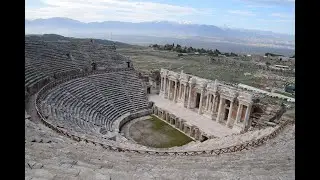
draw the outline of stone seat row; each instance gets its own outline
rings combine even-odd
[[[97,129],[102,128],[106,128],[107,131],[113,131],[112,126],[113,122],[119,118],[122,115],[129,112],[134,112],[141,109],[146,108],[148,103],[146,98],[142,94],[136,97],[134,96],[130,97],[125,93],[126,89],[122,87],[123,85],[111,78],[123,75],[115,72],[113,73],[108,73],[89,76],[87,77],[74,79],[61,84],[52,89],[48,94],[45,99],[42,100],[42,108],[44,113],[49,117],[54,118],[61,115],[62,116],[59,121],[60,125],[64,123],[65,119],[65,126],[70,126],[70,123],[76,123],[77,128],[71,127],[73,130],[78,132],[78,128],[86,129],[94,126],[94,132],[101,133]],[[134,92],[138,92],[141,91],[142,87],[136,88],[139,86],[133,86],[129,89]],[[52,108],[60,111],[60,113],[53,112]],[[61,110],[66,114],[61,114]],[[135,82],[141,85],[141,82]],[[131,71],[126,73],[131,74]]]
[[[72,57],[71,59],[75,64],[76,62],[76,65],[83,69],[88,68],[92,67],[91,66],[91,61],[87,60],[90,58],[88,57],[83,53],[81,52],[71,51],[70,53]]]
[[[43,60],[38,59],[40,60],[35,60],[31,61],[31,64],[36,68],[43,72],[44,72],[50,76],[53,76],[53,74],[61,73],[62,72],[66,72],[74,70],[78,70],[80,68],[78,68],[74,65],[70,63],[67,63],[52,59],[41,59]]]
[[[99,131],[100,127],[96,126],[91,123],[81,119],[75,117],[61,109],[56,108],[52,107],[49,107],[50,112],[50,116],[47,118],[58,127],[66,129],[70,131],[73,131],[78,133],[96,136],[99,136]]]
[[[98,109],[93,106],[96,104],[90,104],[85,102],[78,99],[79,97],[75,96],[69,92],[59,89],[50,94],[47,99],[47,104],[51,104],[55,105],[59,107],[63,106],[64,108],[69,109],[77,116],[88,119],[94,123],[102,126],[113,119],[118,117],[117,112],[114,111],[110,105],[108,107],[106,104],[104,111],[102,112]],[[104,112],[108,112],[109,113],[104,113]]]
[[[96,54],[102,54],[93,59],[94,61],[101,62],[105,63],[108,67],[114,64],[124,64],[124,61],[120,59],[114,59],[116,60],[111,59],[109,54],[112,51],[107,51],[99,52],[94,44],[90,44],[86,45],[92,50],[84,50],[84,52],[81,51],[81,45],[74,45],[74,43],[56,42],[48,42],[44,43],[44,42],[38,40],[30,41],[26,40],[25,45],[25,51],[27,51],[26,56],[32,58],[36,58],[36,57],[50,61],[46,59],[53,59],[55,63],[58,61],[64,61],[68,62],[66,65],[70,64],[78,66],[80,68],[90,68],[91,63],[93,62],[92,57],[96,57]],[[73,61],[67,54],[70,54],[71,50],[74,57]],[[81,53],[80,57],[76,55]],[[121,55],[118,56],[121,57]]]
[[[25,61],[30,63],[25,65],[25,69],[30,69],[25,74],[25,87],[31,89],[38,89],[38,84],[43,84],[41,82],[51,78],[55,78],[55,79],[66,76],[66,75],[79,72],[83,70],[86,71],[91,68],[92,61],[88,54],[95,54],[94,51],[89,51],[81,52],[80,49],[82,45],[77,42],[68,43],[54,42],[45,42],[40,40],[41,38],[35,40],[25,37]],[[107,64],[106,67],[117,67],[117,63],[123,66],[124,62],[119,61],[113,62],[115,61],[107,59],[102,60]],[[89,43],[85,43],[88,47],[92,46],[92,50],[96,49],[95,45]],[[102,54],[106,57],[110,57],[108,55],[108,51],[106,51]],[[41,74],[38,76],[35,74]],[[72,57],[68,55],[69,53]],[[72,51],[72,55],[70,52]],[[32,69],[29,67],[33,67]]]

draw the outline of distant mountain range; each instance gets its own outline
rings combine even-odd
[[[71,19],[58,17],[58,18],[41,19],[29,20],[25,20],[25,26],[26,34],[46,34],[51,33],[60,34],[65,36],[78,37],[87,37],[111,39],[111,38],[120,37],[120,38],[114,40],[122,41],[121,36],[130,36],[131,41],[125,43],[144,44],[157,43],[156,39],[163,38],[169,39],[172,38],[188,45],[187,41],[202,41],[206,44],[224,43],[242,46],[267,48],[286,49],[285,51],[290,51],[294,54],[295,43],[294,42],[294,36],[290,35],[275,33],[268,31],[263,31],[239,29],[222,28],[212,25],[186,24],[166,21],[146,22],[136,23],[112,21],[86,23]]]

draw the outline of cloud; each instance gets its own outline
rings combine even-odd
[[[196,16],[200,15],[203,16],[213,15],[213,9],[201,9],[160,3],[131,1],[125,0],[43,0],[40,2],[46,6],[38,7],[28,6],[28,1],[26,2],[25,19],[49,18],[54,17],[65,17],[85,22],[114,20],[115,21],[128,21],[132,22],[153,21],[161,20],[178,21],[189,15]]]
[[[243,1],[256,3],[269,4],[291,4],[295,3],[295,0],[241,0]]]
[[[278,7],[285,8],[292,8],[294,9],[295,4],[295,0],[235,0],[241,3],[245,4],[245,7],[250,9],[261,8],[274,8]]]
[[[228,13],[237,15],[246,16],[255,16],[255,14],[250,11],[236,10],[229,10]]]
[[[293,15],[291,14],[277,13],[273,13],[269,16],[276,17],[286,19],[294,19],[294,13]]]
[[[268,19],[258,18],[257,20],[261,22],[270,23],[295,23],[294,19]]]

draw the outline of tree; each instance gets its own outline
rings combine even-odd
[[[164,46],[164,50],[172,50],[173,48],[173,46],[169,44],[167,44]]]
[[[194,52],[193,51],[192,47],[188,47],[187,50],[188,53]]]
[[[234,57],[238,56],[238,55],[232,52],[231,53],[230,55]]]
[[[155,44],[151,46],[154,48],[159,48],[159,45]]]
[[[180,52],[184,53],[187,53],[187,47],[183,47],[185,48]]]
[[[217,49],[215,49],[214,52],[216,54],[221,54],[221,52]]]
[[[194,50],[191,46],[187,48],[187,52],[189,53],[194,52]]]
[[[284,56],[282,55],[270,53],[265,53],[265,56],[273,56],[271,57],[280,56]]]

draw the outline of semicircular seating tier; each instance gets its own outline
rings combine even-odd
[[[108,132],[113,132],[113,123],[120,117],[128,113],[134,113],[148,108],[148,100],[141,81],[138,77],[135,71],[122,71],[118,72],[114,72],[92,75],[85,77],[70,80],[55,87],[48,92],[41,102],[41,111],[53,125],[64,128],[77,133],[86,134],[97,136],[102,136]]]
[[[130,59],[102,45],[83,41],[55,42],[49,42],[27,38],[25,38],[25,85],[26,91],[31,94],[36,91],[31,90],[35,86],[43,86],[42,82],[55,78],[55,79],[66,76],[83,72],[91,71],[92,69],[91,65],[94,61],[99,67],[104,67],[104,69],[108,69],[127,68],[128,66],[127,62],[132,63]]]

